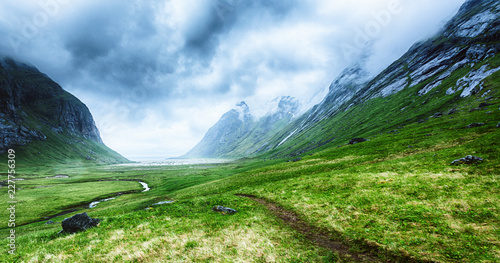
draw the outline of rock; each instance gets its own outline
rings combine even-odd
[[[47,224],[54,224],[55,222],[51,220],[50,220],[45,223]]]
[[[449,110],[447,114],[447,115],[451,115],[456,113],[457,111],[457,110],[453,108]]]
[[[471,128],[480,127],[486,125],[483,123],[472,123],[468,125],[467,128]]]
[[[434,118],[438,118],[443,117],[444,114],[442,112],[438,112],[433,115]]]
[[[479,108],[482,108],[493,105],[494,104],[486,103],[481,103],[479,106]]]
[[[302,158],[300,157],[286,161],[289,162],[296,162],[302,160]]]
[[[451,165],[468,164],[475,164],[483,161],[483,158],[478,157],[470,155],[469,155],[465,157],[460,159],[454,160],[451,164]]]
[[[236,210],[226,207],[222,206],[214,206],[212,209],[212,211],[219,212],[224,214],[228,213],[226,214],[233,214],[237,212]]]
[[[98,226],[101,220],[96,218],[92,218],[88,216],[86,212],[78,214],[77,214],[69,218],[65,218],[62,222],[61,224],[63,229],[58,233],[73,233],[87,230],[87,229]]]
[[[499,122],[496,127],[499,128],[500,128],[500,122]]]
[[[350,140],[348,144],[350,145],[354,145],[354,144],[368,141],[368,139],[364,138],[354,138]]]

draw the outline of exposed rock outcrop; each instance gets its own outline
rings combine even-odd
[[[35,140],[41,141],[46,140],[46,134],[41,130],[45,128],[59,133],[64,132],[68,134],[77,134],[102,144],[101,137],[88,108],[78,99],[62,89],[58,84],[32,66],[15,61],[9,58],[0,58],[0,153],[11,147],[19,145],[26,145]]]

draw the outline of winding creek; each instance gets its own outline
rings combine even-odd
[[[116,199],[119,195],[116,197],[109,198],[103,199],[102,199],[98,201],[91,202],[88,206],[88,208],[95,208],[99,203],[108,201]],[[141,192],[146,192],[150,190],[150,188],[147,183],[140,181],[138,181],[142,186],[144,190]]]
[[[123,192],[117,193],[117,196],[109,198],[102,199],[97,201],[94,201],[88,204],[83,205],[79,205],[74,207],[69,208],[66,210],[54,215],[44,217],[34,221],[17,225],[20,226],[27,225],[35,223],[49,220],[53,218],[57,217],[71,213],[85,209],[89,209],[94,208],[100,203],[108,201],[113,200],[122,195],[134,193],[138,193],[138,189],[133,191]],[[142,185],[143,189],[141,192],[146,192],[150,190],[151,189],[148,184],[139,180],[135,180],[125,179],[123,180],[116,180],[119,181],[136,181]]]

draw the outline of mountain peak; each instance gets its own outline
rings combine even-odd
[[[274,99],[269,103],[267,107],[267,111],[264,117],[269,116],[279,115],[279,119],[287,115],[290,115],[292,119],[298,112],[300,107],[300,103],[298,99],[294,97],[288,96],[281,96]]]
[[[240,101],[242,102],[237,103],[235,108],[231,111],[229,112],[235,111],[238,115],[238,119],[242,122],[246,122],[250,120],[251,120],[250,108],[249,107],[244,101]]]
[[[15,60],[10,57],[0,57],[0,66],[7,70],[11,70],[20,69],[28,70],[36,72],[39,72],[39,70],[34,66],[30,64],[23,63]]]
[[[242,101],[238,103],[237,102],[236,107],[239,107],[248,109],[249,107],[246,103],[245,101]]]
[[[65,152],[59,157],[54,157],[54,159],[70,157],[77,159],[95,160],[101,162],[122,162],[127,160],[104,145],[89,109],[77,98],[66,91],[62,87],[47,76],[31,65],[19,62],[7,57],[1,57],[0,62],[0,154],[11,148],[22,148],[27,155],[36,151],[35,159],[53,155],[51,151]],[[33,143],[39,140],[43,143]]]

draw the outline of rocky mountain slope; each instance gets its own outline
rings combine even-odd
[[[404,55],[375,77],[369,78],[365,71],[359,66],[348,68],[333,82],[325,99],[268,141],[270,156],[295,156],[314,149],[347,143],[352,138],[362,136],[373,136],[381,132],[394,131],[410,123],[422,121],[436,113],[454,111],[461,106],[473,104],[474,99],[487,103],[486,99],[492,100],[498,91],[500,38],[500,2],[491,0],[469,0],[461,8],[458,13],[436,36],[423,42],[414,44]]]
[[[9,58],[0,58],[0,154],[5,153],[7,149],[12,148],[34,162],[36,159],[49,160],[81,159],[90,161],[107,162],[122,162],[127,160],[104,145],[91,114],[87,107],[75,97],[64,90],[47,76],[32,66],[15,61]]]
[[[498,90],[498,81],[500,41],[500,2],[492,0],[468,0],[457,13],[436,36],[423,42],[414,44],[404,55],[375,77],[369,75],[363,67],[362,61],[346,69],[332,82],[327,95],[322,102],[312,108],[301,116],[271,133],[253,138],[251,144],[261,146],[248,148],[247,143],[241,144],[242,140],[234,140],[230,147],[212,142],[234,137],[241,138],[241,133],[232,133],[230,128],[224,128],[224,122],[220,122],[207,134],[210,139],[201,141],[204,149],[212,147],[205,156],[220,157],[229,152],[237,152],[241,156],[264,154],[274,157],[297,156],[312,150],[344,144],[354,137],[375,135],[382,132],[395,131],[407,124],[422,121],[438,112],[455,112],[460,106],[473,104],[471,98],[478,100],[491,99]],[[249,124],[240,126],[237,131],[247,134],[243,127],[257,127],[262,124]],[[213,131],[224,131],[223,137]],[[485,83],[491,83],[488,87]]]
[[[291,122],[297,114],[299,109],[299,102],[293,97],[286,96],[277,98],[270,103],[270,107],[267,113],[262,117],[258,119],[251,115],[248,105],[244,102],[238,103],[235,108],[225,113],[217,123],[207,131],[204,137],[195,147],[182,157],[187,158],[203,157],[208,158],[226,158],[243,157],[252,154],[265,148],[266,144],[262,142],[262,138],[270,138],[278,131]]]

